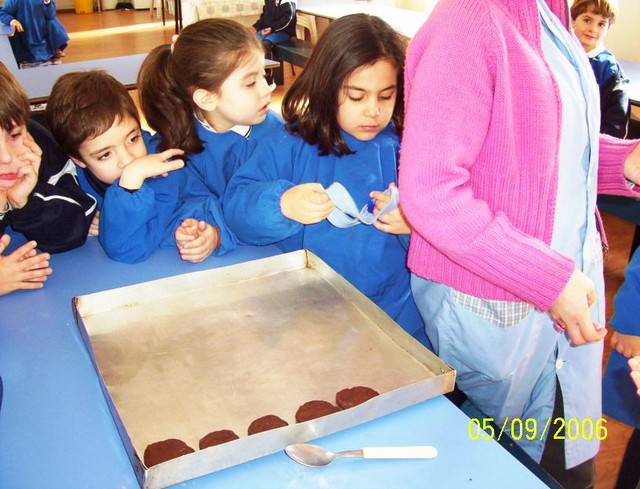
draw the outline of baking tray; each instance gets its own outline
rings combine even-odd
[[[221,268],[187,274],[73,298],[76,322],[100,377],[113,417],[142,488],[161,488],[282,450],[290,443],[304,442],[342,430],[453,390],[455,372],[403,330],[378,307],[310,251],[303,250]],[[360,406],[296,425],[295,411],[308,400],[321,399],[335,403],[336,391],[358,385],[370,386],[381,394]],[[179,438],[197,451],[147,469],[141,460],[147,444],[169,438]],[[249,436],[246,429],[252,420],[271,413],[286,420],[290,426]],[[199,451],[197,441],[209,432],[221,429],[232,429],[241,439]]]

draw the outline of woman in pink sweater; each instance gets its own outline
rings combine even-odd
[[[404,211],[413,227],[409,256],[414,295],[425,321],[427,333],[438,355],[457,370],[459,387],[480,410],[516,439],[524,450],[551,472],[560,482],[573,488],[593,486],[593,458],[604,435],[600,404],[601,360],[604,331],[604,292],[600,240],[595,221],[595,204],[597,192],[640,197],[633,183],[640,183],[640,149],[637,141],[623,141],[599,135],[599,96],[588,61],[576,40],[567,32],[567,8],[565,0],[441,0],[409,46],[405,74],[406,123],[401,148],[399,184]],[[580,433],[566,423],[571,418],[578,420]],[[536,433],[520,430],[526,422]],[[591,434],[580,427],[592,426]]]

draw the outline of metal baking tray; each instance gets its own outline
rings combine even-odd
[[[354,426],[452,390],[456,373],[398,326],[392,319],[314,254],[305,250],[206,271],[196,272],[73,298],[76,321],[100,377],[111,412],[142,488],[161,488],[276,452],[291,443],[304,442]],[[296,425],[295,414],[298,407],[309,400],[320,399],[335,403],[336,391],[361,384],[375,389],[381,394],[360,406]],[[146,469],[141,457],[148,444],[168,438],[179,438],[197,451]],[[290,426],[249,436],[246,429],[253,419],[272,413],[286,420]],[[221,429],[232,429],[241,439],[198,451],[198,440],[209,432]]]

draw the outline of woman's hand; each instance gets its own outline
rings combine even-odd
[[[594,283],[580,271],[575,269],[566,285],[549,311],[552,318],[560,327],[565,330],[572,344],[578,346],[590,342],[601,341],[606,335],[606,329],[600,327],[591,321],[590,308],[596,300],[596,293]]]

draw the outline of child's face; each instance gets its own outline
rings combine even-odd
[[[78,166],[89,169],[102,183],[111,184],[120,177],[124,168],[135,159],[145,156],[147,152],[141,133],[141,129],[137,121],[128,115],[123,118],[115,120],[111,128],[95,138],[86,140],[80,145],[78,152],[81,158],[73,160]]]
[[[372,140],[388,125],[392,117],[397,97],[397,69],[389,60],[379,60],[375,64],[358,68],[343,83],[341,98],[338,109],[338,123],[341,129],[357,139],[363,141]]]
[[[247,62],[234,71],[223,83],[218,93],[211,94],[213,101],[211,107],[204,108],[203,113],[208,123],[218,132],[226,132],[236,125],[255,125],[264,121],[271,101],[271,94],[274,88],[268,85],[265,78],[265,63],[264,54],[256,51]]]
[[[16,126],[9,132],[5,131],[4,128],[0,127],[0,190],[6,190],[14,186],[19,179],[18,174],[18,169],[31,163],[27,160],[19,157],[29,149],[24,145],[24,140],[27,134],[27,129],[25,125]]]
[[[586,12],[578,16],[572,23],[575,34],[585,51],[588,52],[597,47],[603,40],[610,26],[609,18],[603,16],[594,12],[593,6],[590,6]]]

